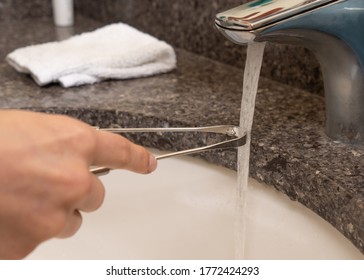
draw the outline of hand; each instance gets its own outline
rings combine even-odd
[[[93,211],[102,205],[105,190],[99,179],[88,171],[91,165],[125,169],[140,173],[151,173],[156,167],[156,160],[150,153],[143,148],[118,135],[96,130],[86,124],[65,116],[10,110],[0,112],[0,258],[9,259],[23,258],[42,242],[53,237],[68,237],[74,234],[80,227],[82,220],[80,211]]]

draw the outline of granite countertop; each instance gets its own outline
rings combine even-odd
[[[19,108],[45,112],[66,114],[83,120],[93,125],[105,126],[116,125],[125,127],[198,126],[225,124],[238,125],[240,108],[243,71],[182,50],[177,50],[178,68],[170,73],[147,78],[119,81],[106,81],[95,85],[64,89],[57,84],[39,88],[29,76],[18,73],[4,61],[6,54],[18,47],[44,42],[56,40],[62,30],[55,29],[51,20],[30,20],[6,22],[0,25],[1,38],[0,45],[0,88],[1,108]],[[320,97],[261,77],[258,91],[252,136],[252,146],[250,168],[251,176],[272,186],[308,207],[328,221],[348,238],[364,254],[364,147],[350,146],[332,142],[324,133],[324,99]],[[146,137],[142,135],[132,140],[147,146],[162,149],[179,149],[202,144],[210,140],[195,134],[189,136],[173,137]],[[232,169],[236,168],[236,150],[201,154],[206,160]],[[84,18],[77,18],[74,33],[96,29],[100,23]]]

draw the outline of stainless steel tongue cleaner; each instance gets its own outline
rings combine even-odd
[[[157,160],[175,156],[191,154],[202,152],[210,150],[223,149],[227,149],[236,148],[242,146],[246,143],[246,134],[242,135],[242,134],[237,126],[227,125],[220,125],[216,126],[196,127],[155,128],[103,128],[95,127],[96,130],[106,131],[114,133],[137,133],[180,132],[196,132],[211,133],[224,134],[234,138],[216,143],[200,147],[168,153],[163,154],[156,156]],[[107,174],[111,169],[106,167],[94,167],[90,169],[91,174],[92,173],[99,176]]]

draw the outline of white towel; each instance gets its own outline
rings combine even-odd
[[[18,49],[8,54],[7,59],[8,63],[14,67],[19,72],[31,74],[38,85],[43,86],[53,82],[59,82],[64,87],[69,87],[87,84],[92,84],[107,79],[125,79],[150,76],[171,71],[176,67],[176,58],[174,50],[170,45],[123,23],[116,23],[104,27],[91,32],[80,34],[63,41],[46,43],[38,45],[34,45]]]

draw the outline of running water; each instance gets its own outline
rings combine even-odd
[[[236,210],[235,249],[235,253],[236,259],[244,259],[245,253],[246,220],[246,205],[247,201],[246,196],[248,189],[249,163],[251,132],[253,121],[255,102],[263,56],[265,43],[252,43],[248,45],[247,56],[244,73],[243,88],[243,92],[240,115],[240,131],[247,134],[247,141],[245,145],[239,148],[238,153],[238,178],[237,195]]]

